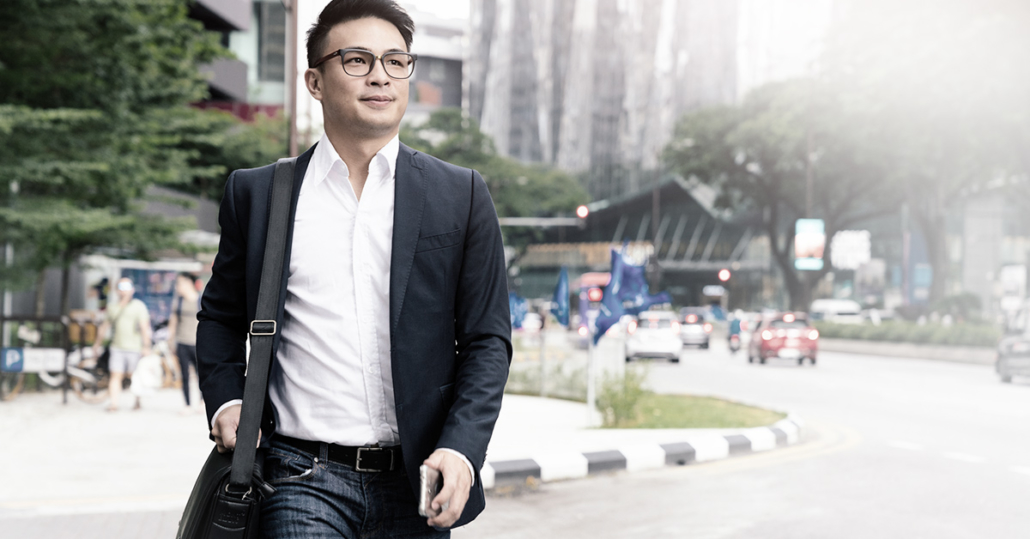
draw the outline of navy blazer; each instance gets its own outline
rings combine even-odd
[[[439,446],[454,449],[468,457],[476,471],[475,486],[456,526],[468,523],[484,509],[485,501],[480,473],[499,409],[512,353],[505,261],[499,225],[488,189],[478,172],[446,163],[401,144],[397,158],[390,291],[391,356],[396,409],[404,463],[414,493],[418,490],[418,466]],[[210,280],[203,294],[197,338],[198,371],[209,422],[217,409],[230,400],[243,398],[246,341],[250,321],[254,319],[265,241],[274,165],[259,168],[235,171],[229,176],[219,214],[221,237]],[[294,222],[301,186],[314,146],[297,158],[277,321],[281,328],[286,296]],[[265,441],[275,432],[276,412],[267,396],[262,424]],[[273,370],[279,338],[276,334],[273,349]]]

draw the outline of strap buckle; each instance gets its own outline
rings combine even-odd
[[[250,326],[250,336],[274,336],[277,331],[277,322],[274,320],[252,320]]]
[[[361,464],[362,462],[362,452],[383,452],[385,448],[379,447],[358,447],[356,449],[355,470],[359,472],[377,472],[393,470],[394,468],[394,452],[389,450],[388,454],[390,455],[390,462],[387,470],[372,468],[363,468]]]

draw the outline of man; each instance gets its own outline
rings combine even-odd
[[[119,409],[122,386],[125,377],[131,377],[141,357],[151,353],[151,332],[149,312],[145,304],[140,300],[134,298],[134,284],[130,278],[121,278],[116,285],[118,301],[108,304],[106,317],[98,329],[93,346],[94,358],[100,355],[101,341],[109,329],[113,329],[110,345],[109,365],[110,379],[109,383],[110,401],[107,411],[113,412]],[[141,406],[140,397],[136,395],[134,409],[138,410]]]
[[[199,308],[199,293],[197,287],[197,277],[189,273],[180,272],[176,277],[175,284],[176,297],[168,325],[168,346],[174,353],[177,358],[180,369],[182,386],[186,407],[185,413],[189,413],[191,403],[190,398],[190,365],[196,366],[196,337],[198,321],[197,316]]]
[[[407,103],[415,57],[409,54],[413,31],[411,18],[391,0],[332,0],[308,34],[307,91],[322,104],[325,135],[297,160],[272,366],[262,428],[262,445],[268,448],[264,476],[278,491],[263,502],[261,525],[265,537],[449,537],[448,528],[469,523],[485,506],[480,470],[499,409],[511,355],[504,255],[496,214],[484,182],[476,172],[447,164],[398,143],[399,126]],[[221,241],[199,315],[198,366],[213,437],[221,450],[234,449],[244,380],[244,340],[254,315],[265,240],[272,167],[235,171],[229,178],[220,211]],[[426,520],[417,514],[418,469],[423,463],[442,472],[443,487],[431,505],[441,513]]]

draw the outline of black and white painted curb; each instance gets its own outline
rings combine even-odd
[[[585,452],[556,450],[534,455],[530,458],[487,462],[481,472],[484,488],[489,489],[506,485],[525,484],[529,478],[544,482],[581,478],[596,474],[617,471],[635,471],[719,460],[738,455],[767,451],[797,443],[803,426],[803,421],[795,416],[788,417],[770,426],[742,430],[737,434],[688,436],[684,441],[666,443],[628,444],[606,451]]]

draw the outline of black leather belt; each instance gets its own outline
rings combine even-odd
[[[399,468],[403,464],[400,450],[400,446],[388,447],[364,446],[366,447],[344,446],[335,444],[297,439],[283,435],[276,435],[274,439],[317,457],[321,455],[322,445],[328,446],[328,460],[351,467],[360,472],[379,472],[392,471]]]

